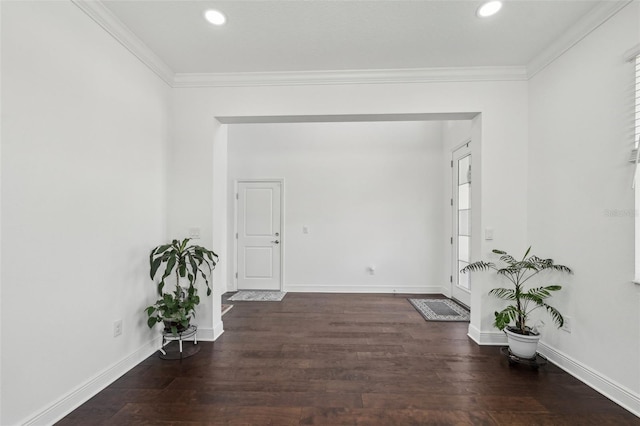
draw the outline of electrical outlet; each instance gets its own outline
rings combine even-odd
[[[116,321],[113,324],[113,336],[116,337],[122,334],[122,321],[121,319]]]
[[[564,319],[564,323],[561,329],[566,332],[571,333],[572,329],[572,318],[570,317],[565,316]]]

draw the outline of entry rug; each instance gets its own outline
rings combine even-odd
[[[239,291],[227,300],[232,301],[281,301],[286,294],[286,292],[276,291]]]
[[[469,310],[450,299],[439,298],[437,299],[408,299],[409,301],[424,318],[428,321],[461,321],[468,322],[470,318]]]

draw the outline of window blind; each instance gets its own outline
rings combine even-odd
[[[634,125],[636,149],[640,148],[640,85],[640,53],[636,54],[634,59],[635,65],[635,120]]]
[[[630,161],[635,163],[635,171],[634,171],[632,187],[637,188],[640,184],[639,180],[640,176],[638,176],[640,159],[640,46],[635,46],[637,47],[628,52],[628,60],[634,64],[635,68],[635,82],[633,91],[634,103],[634,119],[633,123],[634,135],[634,145],[631,156]],[[640,194],[637,190],[636,200]]]
[[[634,176],[635,202],[635,208],[634,212],[635,220],[635,277],[634,282],[640,285],[640,216],[638,213],[640,210],[640,182],[638,182],[638,164],[640,161],[640,44],[633,49],[628,57],[629,61],[634,63],[635,71],[635,82],[633,90],[634,104],[634,119],[633,123],[634,133],[635,169]]]

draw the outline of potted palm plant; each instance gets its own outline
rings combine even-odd
[[[548,271],[572,274],[570,267],[554,263],[553,259],[543,259],[534,255],[530,255],[531,246],[519,261],[505,251],[493,249],[493,253],[500,255],[501,264],[497,265],[491,262],[479,261],[471,263],[460,271],[464,273],[489,270],[493,270],[500,276],[504,277],[512,284],[512,288],[494,288],[488,293],[511,303],[501,311],[495,313],[494,325],[506,333],[511,353],[518,357],[528,359],[535,358],[540,334],[529,324],[530,314],[537,309],[544,309],[550,316],[559,329],[564,323],[564,319],[560,312],[546,302],[553,292],[561,290],[562,286],[557,284],[533,287],[526,285],[531,279],[544,271]]]
[[[197,280],[202,277],[207,289],[207,297],[212,293],[209,278],[218,261],[218,257],[216,253],[201,246],[189,244],[190,239],[186,238],[181,241],[174,239],[171,243],[156,247],[152,250],[149,257],[150,267],[150,276],[152,280],[157,280],[157,290],[160,298],[152,305],[145,309],[148,317],[147,325],[152,329],[158,322],[164,322],[166,332],[171,332],[175,335],[188,327],[191,317],[195,315],[195,308],[200,302],[196,286]],[[164,291],[167,280],[171,280],[175,286],[173,291],[168,293]]]

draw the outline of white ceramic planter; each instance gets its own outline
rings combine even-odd
[[[514,355],[520,358],[529,359],[535,358],[537,350],[537,346],[541,336],[539,335],[524,335],[512,332],[505,328],[504,330],[507,336],[510,351]]]

